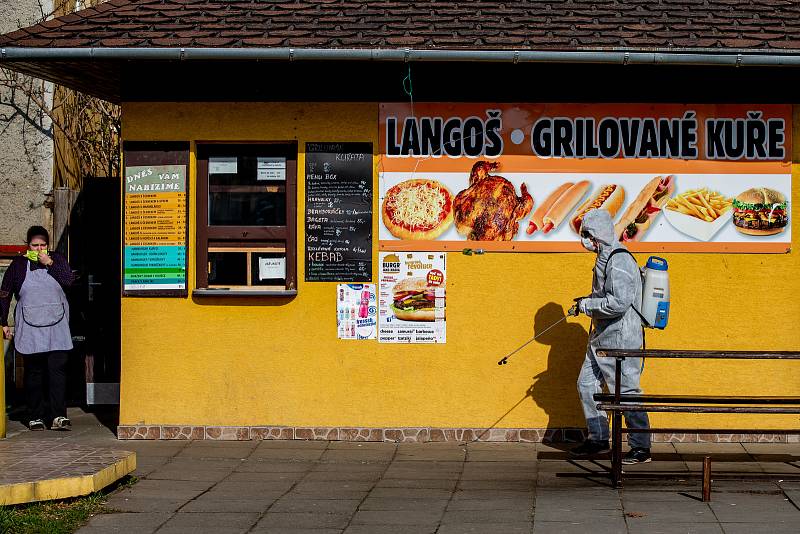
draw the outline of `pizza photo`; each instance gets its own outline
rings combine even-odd
[[[424,179],[411,179],[399,183],[390,188],[385,195],[382,206],[382,219],[385,226],[394,237],[406,240],[432,240],[437,238],[453,224],[453,198],[449,190],[439,181]]]

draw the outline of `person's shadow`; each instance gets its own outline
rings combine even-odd
[[[584,418],[577,390],[576,381],[585,356],[588,339],[588,332],[580,323],[568,321],[546,332],[547,328],[566,316],[565,309],[559,304],[551,301],[537,311],[534,321],[534,333],[541,336],[536,341],[541,344],[550,346],[546,369],[533,377],[533,383],[529,392],[534,402],[546,412],[548,419],[545,441],[569,441],[576,442],[582,440],[582,431],[578,430],[585,427]],[[560,429],[567,429],[562,434]]]

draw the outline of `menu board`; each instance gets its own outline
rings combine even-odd
[[[126,294],[156,293],[160,295],[183,294],[186,290],[187,275],[186,262],[187,230],[186,165],[142,165],[144,166],[126,166],[124,182],[124,248],[123,289]]]
[[[306,175],[305,224],[306,246],[305,265],[306,281],[371,282],[372,262],[372,233],[373,171],[371,143],[306,143]]]

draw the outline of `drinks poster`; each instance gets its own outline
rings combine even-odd
[[[376,339],[377,312],[377,300],[375,284],[337,284],[337,330],[339,339],[351,340]]]

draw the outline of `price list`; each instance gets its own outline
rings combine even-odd
[[[370,282],[372,278],[372,220],[373,186],[372,143],[306,143],[305,256],[305,274],[308,281]]]
[[[125,169],[124,198],[124,289],[142,291],[181,290],[186,288],[186,236],[187,222],[186,165],[164,165],[160,166],[132,166]]]

